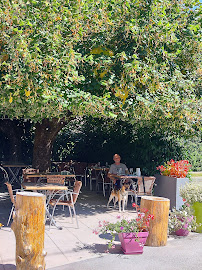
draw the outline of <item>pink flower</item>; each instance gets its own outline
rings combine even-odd
[[[118,214],[116,218],[119,219],[122,217],[119,215]]]
[[[188,207],[190,207],[190,204],[186,203],[184,204]]]
[[[137,215],[142,218],[145,217],[145,213],[140,213],[140,215]]]
[[[93,233],[97,235],[98,233],[98,231],[97,230],[93,230]]]
[[[113,246],[110,248],[115,249],[115,245],[111,245]]]
[[[106,251],[105,249],[105,253],[109,253],[109,252],[108,248]]]

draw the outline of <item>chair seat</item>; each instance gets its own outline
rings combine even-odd
[[[134,190],[127,190],[128,194],[131,195],[136,195],[137,192]]]
[[[71,201],[72,200],[62,200],[58,201],[58,203],[56,199],[51,199],[49,203],[50,205],[54,206],[56,202],[57,202],[57,205],[72,206],[73,205]]]
[[[145,195],[152,196],[152,192],[144,192],[146,193],[142,192],[140,192],[139,191],[138,196],[144,196]]]

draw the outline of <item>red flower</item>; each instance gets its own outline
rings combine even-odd
[[[136,207],[138,206],[134,203],[133,202],[132,207]]]
[[[185,202],[187,200],[183,198],[182,200]]]
[[[157,170],[160,170],[160,172],[162,175],[175,177],[182,178],[186,177],[187,174],[191,166],[188,160],[182,160],[175,162],[172,158],[171,160],[164,164],[164,166],[162,165],[157,167]]]

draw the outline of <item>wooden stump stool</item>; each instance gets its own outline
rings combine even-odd
[[[167,238],[168,222],[169,214],[170,200],[166,198],[160,197],[149,196],[145,196],[141,198],[141,209],[148,209],[150,214],[154,215],[154,220],[151,220],[150,222],[149,235],[147,239],[146,244],[148,246],[157,246],[155,247],[161,246],[165,246],[167,242]]]
[[[16,270],[45,270],[45,259],[44,244],[45,222],[45,196],[42,194],[31,192],[17,192],[16,199],[16,210],[11,227],[15,234],[16,240]]]

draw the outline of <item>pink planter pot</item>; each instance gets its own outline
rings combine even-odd
[[[137,233],[119,233],[119,238],[121,242],[121,248],[125,255],[126,254],[142,254],[143,252],[143,248],[146,242],[149,232],[141,232]]]
[[[185,229],[180,229],[176,231],[175,234],[179,236],[187,236],[189,233],[189,231]]]
[[[176,231],[175,232],[176,235],[181,236],[187,236],[189,234],[189,230],[187,230],[187,228],[190,222],[192,221],[193,217],[192,215],[192,218],[187,219],[187,223],[185,224],[184,225],[182,228]]]

